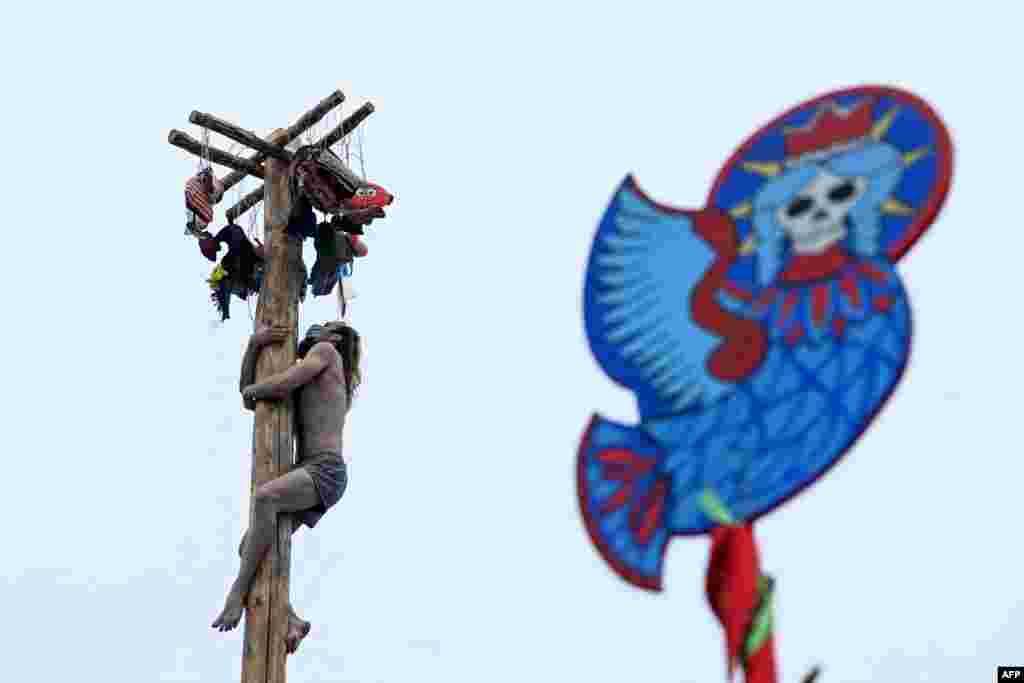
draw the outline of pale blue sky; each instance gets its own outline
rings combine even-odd
[[[764,564],[778,578],[777,650],[785,683],[821,660],[825,682],[987,680],[997,664],[1020,664],[1024,612],[1019,534],[1021,332],[1015,292],[1024,238],[1019,223],[1021,11],[1006,3],[776,3],[506,3],[271,4],[267,3],[33,3],[7,10],[4,26],[7,235],[5,356],[10,362],[3,510],[7,523],[0,601],[8,610],[0,634],[9,680],[205,681],[238,679],[242,636],[209,629],[237,566],[235,551],[247,504],[251,418],[237,398],[238,357],[250,324],[244,303],[233,301],[233,319],[213,331],[206,262],[183,232],[182,186],[196,163],[165,141],[171,127],[200,135],[186,119],[197,108],[262,133],[287,124],[337,87],[347,93],[346,113],[368,99],[378,108],[365,127],[366,172],[398,197],[356,273],[352,318],[368,340],[366,383],[350,419],[351,487],[314,533],[300,532],[293,550],[293,601],[314,629],[289,668],[290,682],[503,683],[515,681],[706,682],[724,679],[723,643],[702,594],[707,539],[678,540],[669,550],[665,593],[657,597],[631,589],[614,577],[594,552],[579,522],[573,476],[576,445],[591,412],[632,421],[633,398],[607,381],[587,351],[579,309],[583,267],[597,221],[618,181],[631,170],[654,197],[682,206],[702,203],[716,169],[740,141],[774,114],[827,89],[869,82],[893,83],[927,98],[946,120],[958,145],[953,190],[940,220],[901,265],[915,310],[915,347],[904,383],[867,437],[834,474],[757,526]],[[307,301],[302,325],[334,316],[332,299]]]

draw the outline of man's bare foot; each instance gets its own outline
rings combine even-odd
[[[291,654],[296,652],[301,642],[308,634],[311,628],[311,623],[303,620],[293,615],[290,615],[288,629],[286,637],[286,653]]]
[[[223,611],[211,626],[223,632],[232,630],[236,627],[241,619],[243,612],[243,601],[241,596],[232,591],[228,596]]]

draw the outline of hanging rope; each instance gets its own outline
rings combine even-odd
[[[367,180],[364,155],[364,135],[363,126],[365,126],[365,121],[357,130],[357,137],[358,153],[360,164],[362,178],[364,182]]]
[[[202,149],[202,154],[199,159],[198,171],[201,172],[212,168],[210,157],[210,130],[203,126],[201,135]]]
[[[245,189],[249,178],[245,177],[235,186],[235,199],[234,204],[237,205],[246,194]],[[255,298],[251,295],[246,297],[247,311],[251,322],[255,323],[255,318],[252,306],[252,299]],[[254,236],[254,231],[255,225],[250,215],[249,227],[246,231],[247,238],[255,245]]]
[[[257,227],[259,218],[262,217],[262,205],[251,210],[249,216],[249,224],[247,234],[248,238],[255,244]],[[246,301],[250,320],[255,323],[252,299],[256,297],[248,297]],[[265,274],[265,263],[260,276],[260,286],[259,290],[262,290],[262,279]]]

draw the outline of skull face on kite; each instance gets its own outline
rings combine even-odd
[[[616,193],[598,229],[587,269],[584,297],[585,321],[590,348],[605,373],[636,395],[640,419],[634,427],[595,416],[583,437],[578,456],[578,487],[581,509],[590,537],[607,563],[629,583],[659,591],[664,551],[672,536],[708,533],[721,525],[700,501],[710,492],[739,519],[752,521],[776,508],[827,473],[867,428],[901,378],[910,351],[911,307],[895,265],[936,217],[950,185],[953,152],[947,130],[929,106],[908,92],[883,88],[862,88],[834,93],[796,107],[749,138],[720,171],[705,209],[672,209],[651,201],[629,177]]]
[[[847,235],[846,219],[854,203],[863,193],[867,180],[861,177],[847,178],[835,176],[822,168],[809,185],[787,204],[777,209],[776,219],[782,227],[792,244],[795,253],[814,254],[820,253]]]

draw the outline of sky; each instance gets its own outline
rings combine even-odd
[[[1013,294],[1024,238],[1019,222],[1021,139],[1013,126],[1024,102],[1019,86],[1021,9],[998,2],[935,3],[523,3],[375,3],[356,7],[246,3],[28,3],[7,10],[3,42],[7,205],[4,356],[9,359],[3,510],[7,525],[0,578],[1,640],[10,680],[209,681],[239,678],[242,633],[210,630],[238,565],[235,553],[248,505],[251,421],[236,392],[240,353],[252,325],[245,303],[233,300],[231,320],[216,326],[205,280],[211,268],[183,232],[183,185],[197,161],[165,140],[173,127],[199,138],[190,111],[206,111],[263,135],[289,123],[337,88],[346,93],[345,115],[368,100],[376,107],[363,133],[364,171],[398,197],[356,267],[351,319],[367,341],[365,381],[346,428],[350,489],[314,532],[300,531],[293,544],[292,597],[313,630],[287,668],[290,682],[503,683],[522,680],[667,683],[723,681],[725,646],[702,594],[708,539],[678,539],[668,550],[663,594],[629,588],[604,565],[582,530],[573,480],[576,448],[591,414],[635,422],[634,398],[605,377],[587,349],[581,313],[583,270],[599,218],[618,183],[630,171],[654,198],[679,206],[701,206],[716,171],[738,143],[778,112],[838,87],[882,82],[914,91],[939,110],[958,150],[952,191],[938,222],[899,266],[914,305],[915,343],[905,380],[869,433],[827,478],[756,525],[764,568],[777,578],[776,637],[781,682],[793,683],[816,662],[825,667],[821,682],[986,680],[997,665],[1020,664],[1024,611],[1019,534],[1021,330]],[[306,300],[300,326],[337,317],[331,297]]]

